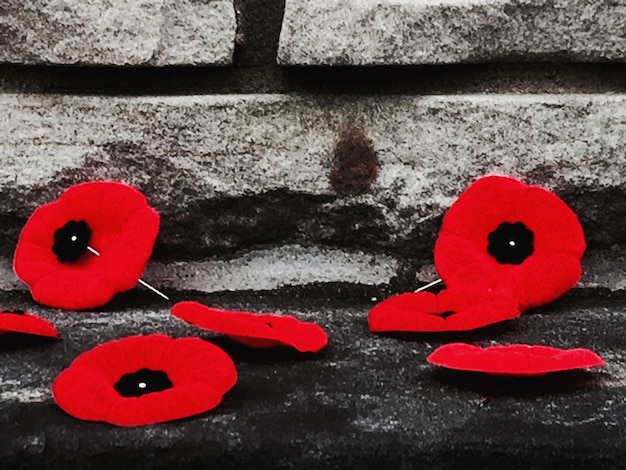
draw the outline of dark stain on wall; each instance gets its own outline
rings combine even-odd
[[[329,176],[332,187],[339,193],[359,194],[368,191],[379,175],[379,166],[372,142],[361,128],[349,127],[342,132],[335,148],[334,157],[334,164]]]

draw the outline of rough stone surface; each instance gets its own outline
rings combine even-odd
[[[75,468],[201,468],[208,464],[221,469],[257,468],[262,469],[368,469],[479,468],[544,469],[623,468],[626,433],[626,360],[623,350],[623,332],[626,327],[625,297],[597,294],[567,295],[556,303],[504,325],[461,336],[436,335],[395,338],[368,334],[365,314],[372,304],[368,299],[345,299],[274,294],[268,295],[191,296],[195,300],[219,307],[291,314],[321,323],[330,335],[330,346],[318,356],[301,356],[285,350],[253,350],[196,329],[168,315],[168,304],[135,294],[122,297],[106,311],[77,313],[54,311],[33,305],[26,293],[0,294],[0,301],[4,307],[31,310],[56,322],[62,338],[60,342],[28,341],[1,336],[0,391],[0,459],[3,469],[31,468],[66,469],[69,463]],[[79,421],[63,413],[52,401],[49,390],[52,379],[80,353],[107,340],[134,334],[160,332],[180,336],[199,335],[223,347],[236,361],[240,381],[216,410],[179,422],[129,429]],[[484,345],[522,342],[594,349],[604,357],[608,366],[594,372],[557,375],[538,379],[509,380],[443,372],[426,364],[426,356],[442,343],[460,340]]]
[[[131,2],[120,0],[38,0],[26,2],[18,0],[5,0],[0,8],[0,62],[28,64],[136,65],[171,65],[210,64],[223,65],[231,63],[234,50],[236,26],[235,12],[232,0],[143,0]]]
[[[506,61],[520,61],[565,59],[569,61],[624,61],[626,57],[626,2],[622,0],[534,0],[528,1],[506,0],[362,0],[347,2],[343,0],[286,0],[285,13],[278,54],[278,63],[292,65],[348,65],[431,64],[501,60]]]
[[[1,95],[0,108],[0,256],[11,257],[20,230],[29,214],[39,205],[52,200],[73,183],[101,178],[119,179],[139,187],[162,216],[161,232],[154,254],[158,260],[188,260],[289,244],[314,244],[374,252],[384,252],[404,260],[429,259],[443,213],[465,187],[478,177],[490,173],[508,174],[555,190],[580,216],[591,248],[626,244],[626,198],[626,98],[622,95],[391,96],[314,96],[290,97],[270,95],[112,98],[80,96]],[[349,126],[359,126],[372,142],[380,169],[378,176],[365,194],[336,194],[330,183],[335,147],[342,130]]]
[[[308,286],[311,291],[318,289],[331,292],[368,292],[374,297],[413,290],[439,277],[431,260],[415,261],[406,266],[405,261],[384,254],[292,245],[287,245],[271,249],[246,251],[227,258],[217,257],[202,261],[164,262],[150,261],[142,278],[167,293],[178,291],[212,293],[231,291],[269,291],[277,289]],[[587,253],[583,259],[583,275],[575,289],[601,289],[607,292],[625,291],[626,253],[622,250],[594,250]],[[0,291],[25,291],[28,287],[19,281],[13,273],[11,259],[0,258]]]

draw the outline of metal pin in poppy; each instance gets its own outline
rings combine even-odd
[[[28,313],[18,310],[12,311],[0,311],[0,334],[9,333],[17,333],[54,338],[58,338],[58,331],[52,323],[45,319],[31,313]]]
[[[452,205],[444,216],[441,230],[434,249],[435,266],[445,285],[450,288],[468,288],[506,292],[517,299],[522,310],[549,302],[557,298],[575,285],[581,276],[581,259],[585,250],[584,234],[578,218],[570,208],[556,195],[541,187],[528,185],[512,178],[500,176],[489,176],[480,179],[471,185]]]
[[[79,419],[91,421],[102,421],[121,426],[138,426],[180,419],[211,410],[220,403],[224,394],[233,387],[237,379],[236,368],[231,358],[217,346],[197,338],[186,338],[176,339],[159,334],[144,336],[133,336],[100,345],[82,354],[66,369],[57,376],[52,387],[54,400],[65,412]]]
[[[31,215],[20,235],[14,258],[14,270],[17,276],[28,285],[34,299],[41,304],[64,309],[86,309],[104,305],[116,294],[130,289],[143,282],[140,278],[150,256],[159,228],[159,214],[148,205],[145,197],[135,188],[119,182],[99,181],[75,185],[67,190],[55,201],[40,207]]]
[[[442,346],[435,350],[426,360],[431,364],[454,370],[474,372],[480,372],[492,375],[505,375],[523,377],[529,377],[543,375],[549,373],[604,366],[605,362],[600,356],[591,350],[582,348],[570,349],[561,349],[549,346],[520,344],[508,345],[497,345],[484,348],[463,343],[450,343]]]
[[[248,346],[262,348],[278,346],[286,346],[294,348],[300,352],[318,352],[328,345],[328,335],[320,326],[314,323],[301,321],[292,316],[269,314],[257,314],[249,312],[231,311],[208,307],[197,302],[185,301],[172,306],[171,313],[182,320],[209,331],[223,334]]]
[[[505,294],[462,289],[448,289],[436,294],[425,292],[404,293],[387,299],[374,306],[369,313],[368,318],[369,329],[373,332],[430,332],[463,331],[477,329],[492,324],[516,318],[521,314],[515,299]]]

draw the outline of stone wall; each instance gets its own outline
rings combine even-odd
[[[20,288],[9,269],[18,233],[30,212],[76,182],[109,177],[138,186],[163,216],[162,228],[148,273],[155,284],[179,289],[206,290],[270,289],[280,286],[344,282],[402,289],[434,277],[431,251],[443,213],[463,188],[478,176],[490,173],[509,174],[554,190],[578,212],[589,240],[587,286],[603,278],[614,289],[622,285],[599,266],[622,266],[626,235],[626,63],[626,3],[622,1],[416,1],[190,0],[99,1],[8,0],[0,9],[0,245],[3,289]],[[352,143],[362,150],[344,161],[341,148]],[[266,272],[271,281],[249,282],[256,271]],[[351,167],[368,166],[368,173],[354,176]]]

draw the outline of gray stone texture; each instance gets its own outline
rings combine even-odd
[[[622,344],[626,320],[623,297],[567,295],[556,303],[497,327],[465,334],[388,337],[369,334],[366,324],[367,310],[374,304],[367,299],[325,298],[321,296],[238,294],[190,297],[216,307],[288,314],[318,322],[329,332],[329,347],[317,355],[300,355],[284,349],[261,350],[244,347],[181,322],[169,315],[169,303],[129,294],[103,312],[61,312],[34,305],[26,295],[0,293],[0,302],[7,308],[31,310],[54,321],[62,335],[59,342],[0,337],[0,459],[3,469],[41,468],[52,469],[82,468],[167,469],[171,468],[268,469],[416,469],[433,468],[582,469],[587,468],[622,469],[626,452],[623,444],[626,437],[626,360]],[[216,409],[190,419],[139,428],[120,428],[100,423],[82,422],[67,415],[53,403],[49,388],[54,379],[77,355],[109,339],[157,332],[180,336],[199,336],[220,345],[234,358],[239,374],[238,382]],[[427,364],[425,359],[438,345],[459,340],[481,345],[522,343],[592,348],[605,358],[607,366],[595,371],[516,380],[441,371]]]
[[[208,64],[225,65],[231,63],[234,50],[236,26],[235,12],[232,0],[142,0],[129,2],[122,0],[37,0],[25,2],[18,0],[5,0],[0,7],[0,62],[24,64],[139,65],[197,65]]]
[[[624,61],[626,57],[626,2],[622,0],[497,0],[359,0],[347,2],[343,0],[286,0],[285,14],[278,53],[278,62],[287,65],[356,65],[433,64],[467,62],[557,60],[580,61]]]
[[[386,253],[403,260],[429,259],[443,213],[467,185],[480,176],[493,173],[511,175],[555,190],[580,216],[591,248],[625,244],[626,190],[626,98],[622,95],[586,95],[382,96],[258,96],[114,97],[17,95],[1,95],[0,108],[0,256],[11,257],[19,231],[28,216],[38,205],[51,201],[73,183],[96,179],[122,180],[141,189],[163,218],[154,258],[165,260],[189,260],[287,244],[318,244],[344,249]],[[371,141],[379,166],[378,177],[365,192],[357,195],[336,192],[328,178],[336,164],[334,150],[343,129],[352,126],[360,127]]]

